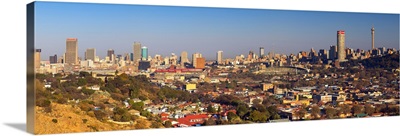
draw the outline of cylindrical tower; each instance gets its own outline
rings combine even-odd
[[[338,54],[338,61],[341,62],[345,61],[346,54],[345,51],[345,31],[341,30],[340,30],[338,31],[337,32],[337,38]]]

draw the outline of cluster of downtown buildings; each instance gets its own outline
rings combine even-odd
[[[215,61],[206,61],[205,57],[203,57],[201,53],[193,53],[190,62],[186,51],[181,52],[180,56],[175,55],[173,52],[171,56],[166,56],[156,55],[152,58],[148,53],[148,47],[142,46],[140,42],[134,42],[133,47],[133,53],[126,53],[123,55],[116,55],[113,49],[108,49],[106,58],[100,59],[96,54],[96,49],[92,48],[86,49],[84,59],[78,57],[78,38],[66,38],[66,52],[60,57],[56,54],[53,56],[49,56],[49,61],[41,61],[40,58],[41,49],[35,49],[35,68],[37,73],[55,73],[79,71],[83,70],[87,71],[100,70],[117,70],[129,74],[134,74],[146,72],[150,73],[158,70],[170,68],[171,65],[178,68],[185,69],[204,69],[206,65],[228,65],[235,66],[244,65],[256,62],[264,62],[270,66],[298,66],[299,63],[304,62],[315,64],[317,63],[324,64],[334,64],[339,65],[339,63],[352,59],[365,59],[374,56],[394,53],[397,49],[386,49],[385,47],[375,48],[374,41],[375,29],[371,28],[371,50],[366,51],[359,49],[355,50],[350,48],[346,48],[345,43],[345,31],[341,30],[337,31],[337,45],[330,46],[329,50],[323,49],[317,51],[312,48],[309,52],[305,51],[301,51],[297,54],[292,54],[288,55],[282,54],[276,54],[272,51],[267,54],[266,55],[264,47],[259,47],[259,55],[250,50],[248,55],[239,55],[234,58],[223,59],[223,51],[217,51]]]

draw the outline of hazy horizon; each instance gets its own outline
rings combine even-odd
[[[259,55],[259,47],[264,47],[266,54],[271,51],[280,54],[296,54],[300,51],[309,51],[312,47],[316,50],[323,49],[329,49],[329,45],[336,45],[336,31],[343,29],[346,33],[346,47],[356,49],[370,50],[371,46],[371,26],[375,27],[375,47],[399,48],[399,14],[357,13],[304,11],[277,10],[255,9],[225,8],[211,8],[162,6],[103,4],[71,3],[52,2],[35,2],[35,47],[42,49],[41,60],[48,60],[50,55],[62,56],[65,51],[66,38],[78,38],[78,56],[83,59],[86,48],[96,48],[96,55],[101,58],[105,57],[108,49],[114,49],[116,55],[122,55],[133,52],[133,42],[139,42],[148,48],[149,55],[153,57],[157,54],[164,56],[174,53],[179,56],[182,51],[187,51],[189,59],[193,53],[199,52],[208,60],[215,60],[217,51],[223,50],[223,58],[231,58],[241,54],[246,55],[251,51]]]

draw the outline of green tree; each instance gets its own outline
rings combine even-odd
[[[355,115],[359,114],[363,112],[362,109],[363,109],[361,105],[353,105],[352,110],[353,115]]]
[[[101,121],[105,120],[107,118],[107,114],[104,112],[100,110],[95,110],[94,113],[96,118]]]
[[[208,104],[207,111],[209,113],[215,113],[216,111],[211,104],[209,106]]]
[[[172,122],[170,121],[165,121],[164,126],[165,128],[169,128],[172,127]]]
[[[237,116],[236,114],[232,112],[228,112],[227,117],[228,121],[231,121],[237,118],[238,118],[238,114]]]
[[[300,108],[299,110],[294,113],[300,118],[298,119],[303,119],[304,118],[306,113],[307,113],[307,110],[303,108]]]
[[[131,109],[136,109],[134,110],[142,111],[144,107],[144,103],[142,102],[136,102],[136,103],[132,101],[130,101]]]
[[[320,112],[321,112],[319,107],[317,106],[312,106],[311,109],[311,114],[314,119],[315,119],[319,118],[320,114]]]
[[[325,108],[326,115],[328,119],[333,119],[337,112],[335,108],[331,107],[326,107],[328,108]]]
[[[85,86],[87,83],[86,79],[84,78],[79,78],[77,84],[79,86]]]
[[[366,105],[365,106],[365,110],[366,114],[370,115],[370,116],[375,112],[375,108],[373,107],[371,107],[373,106],[368,104]]]
[[[205,121],[204,121],[203,125],[206,126],[218,125],[217,124],[217,122],[212,118],[214,117],[211,117],[209,118]]]
[[[85,87],[83,88],[82,89],[82,93],[84,93],[86,95],[92,95],[95,91],[96,90],[88,89]]]
[[[243,104],[240,104],[237,108],[237,115],[239,115],[242,119],[246,113],[247,114],[249,110],[247,106]]]
[[[265,122],[267,119],[268,118],[267,115],[260,112],[256,110],[253,110],[250,114],[249,118],[251,121],[258,122]]]

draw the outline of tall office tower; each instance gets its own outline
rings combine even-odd
[[[140,60],[147,61],[148,59],[148,48],[144,46],[144,47],[141,48],[142,59]]]
[[[85,60],[90,60],[95,61],[96,56],[96,52],[94,48],[90,48],[86,50],[85,55]]]
[[[309,57],[313,58],[313,57],[317,56],[316,52],[312,47],[309,54]]]
[[[331,60],[335,60],[337,57],[337,46],[333,45],[331,47],[330,45],[329,54],[329,59]]]
[[[112,59],[112,55],[116,54],[115,53],[113,49],[109,49],[107,52],[107,56],[108,56],[111,61]]]
[[[35,64],[35,68],[40,68],[40,62],[41,58],[40,53],[41,55],[41,49],[36,49],[34,55]]]
[[[130,53],[130,61],[131,61],[135,60],[132,58],[134,57],[133,53]]]
[[[320,49],[318,53],[318,56],[323,57],[324,55],[325,53],[326,55],[326,50],[324,49]]]
[[[201,69],[205,68],[205,58],[201,57],[197,58],[196,59],[196,63],[195,68],[197,68]]]
[[[264,47],[260,47],[260,57],[262,58],[264,55]]]
[[[198,53],[194,53],[192,56],[192,63],[193,67],[196,67],[197,63],[197,58],[201,58],[202,56],[202,54]]]
[[[338,54],[337,58],[339,62],[341,62],[345,61],[346,54],[345,49],[345,31],[341,30],[337,31],[337,38]]]
[[[373,26],[371,29],[371,36],[372,44],[371,42],[372,46],[371,50],[375,49],[374,44],[374,35],[375,31],[374,33],[375,30]]]
[[[222,59],[223,55],[222,57],[223,53],[222,55],[223,51],[218,51],[217,54],[217,62],[218,64],[222,64],[223,62],[222,63],[223,57]]]
[[[130,62],[131,61],[130,54],[131,53],[125,53],[124,58],[125,61]]]
[[[49,58],[50,64],[51,64],[57,63],[57,55],[55,54],[54,56],[50,56]]]
[[[57,62],[58,63],[64,64],[65,62],[65,53],[60,57],[56,59],[58,59]]]
[[[184,65],[184,63],[188,62],[188,55],[186,51],[182,51],[181,53],[180,60],[180,64],[183,65]]]
[[[254,56],[254,52],[253,51],[249,51],[248,58],[248,60],[252,60]]]
[[[136,64],[136,62],[140,61],[142,56],[141,51],[141,43],[139,42],[134,42],[133,48],[134,58],[133,56],[134,60],[133,60]]]
[[[78,51],[77,38],[67,38],[66,42],[66,46],[65,61],[63,61],[67,64],[78,64]]]

